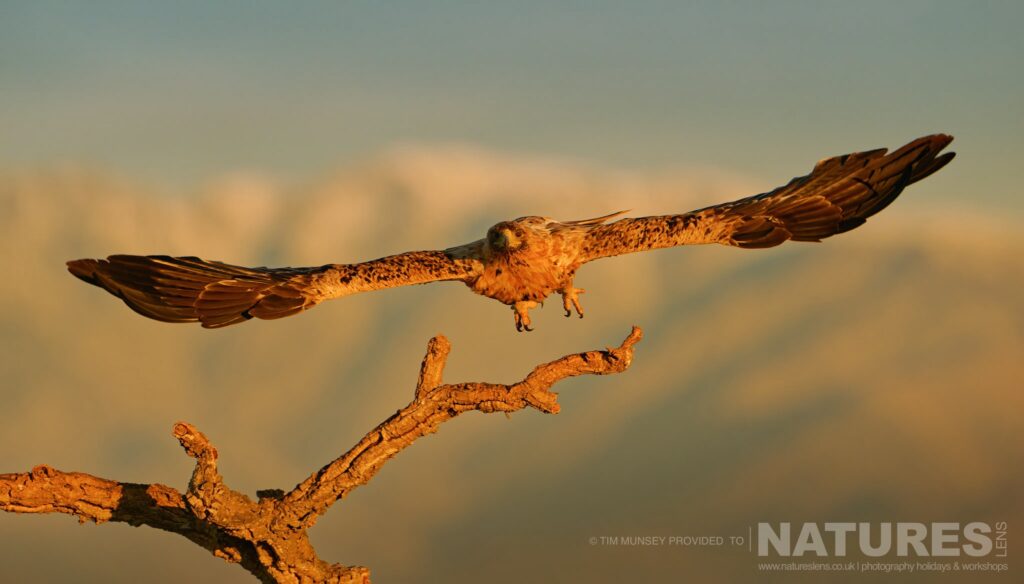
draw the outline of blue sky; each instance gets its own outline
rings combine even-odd
[[[827,2],[581,2],[258,3],[37,2],[1,5],[0,17],[0,167],[10,169],[73,162],[94,165],[152,182],[184,187],[231,170],[252,169],[297,181],[338,164],[364,159],[397,143],[457,142],[530,155],[551,155],[634,169],[711,165],[775,181],[806,172],[817,158],[863,148],[895,145],[922,134],[943,130],[956,135],[961,156],[940,189],[939,197],[958,198],[1020,210],[1015,174],[1024,127],[1024,43],[1019,32],[1024,10],[1013,2]]]

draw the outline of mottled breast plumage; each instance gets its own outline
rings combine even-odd
[[[510,234],[504,238],[514,242],[513,246],[505,248],[498,244],[504,240],[488,238],[488,246],[485,250],[482,270],[479,278],[472,282],[467,282],[474,292],[510,305],[519,302],[530,301],[539,302],[570,283],[579,263],[577,258],[579,246],[583,234],[581,229],[568,229],[565,225],[545,217],[524,217],[514,221],[498,224],[494,228],[510,230]]]

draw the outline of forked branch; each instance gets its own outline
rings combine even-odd
[[[225,485],[217,467],[217,450],[198,429],[181,421],[172,430],[187,454],[197,462],[185,493],[164,485],[123,483],[76,472],[63,472],[41,464],[27,473],[0,474],[0,510],[21,513],[66,513],[78,517],[80,522],[124,522],[135,526],[144,525],[180,534],[224,560],[239,564],[264,582],[369,582],[368,568],[331,564],[319,559],[307,536],[307,530],[338,500],[370,480],[388,460],[426,434],[436,432],[441,424],[467,411],[510,413],[528,407],[547,413],[558,413],[557,395],[550,388],[567,377],[589,374],[603,375],[624,372],[631,364],[634,346],[643,335],[636,326],[618,348],[569,355],[537,367],[521,381],[510,385],[486,383],[442,384],[442,374],[451,345],[443,335],[431,339],[419,373],[413,401],[366,434],[355,447],[317,471],[287,493],[276,490],[260,491],[257,502]]]

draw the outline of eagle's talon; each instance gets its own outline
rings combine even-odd
[[[570,285],[562,289],[561,293],[563,298],[563,307],[565,311],[565,317],[571,317],[573,307],[581,319],[584,313],[580,303],[578,295],[585,293],[584,289],[575,288]]]
[[[531,301],[521,301],[515,303],[512,307],[517,331],[520,332],[524,331],[532,332],[531,321],[529,314],[529,310],[537,306],[537,302]]]

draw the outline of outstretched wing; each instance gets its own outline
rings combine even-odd
[[[589,230],[583,242],[581,252],[584,261],[634,252],[680,245],[715,243],[746,248],[762,248],[776,246],[787,240],[816,241],[856,228],[892,202],[906,186],[931,175],[952,160],[954,153],[938,154],[953,140],[951,136],[939,134],[920,138],[889,154],[880,149],[834,157],[820,161],[809,175],[793,179],[786,185],[769,192],[683,214],[625,219]]]
[[[253,318],[274,319],[293,315],[312,307],[324,300],[361,292],[436,281],[471,279],[479,270],[479,261],[475,258],[473,244],[452,250],[410,252],[357,264],[336,264],[305,268],[248,268],[188,257],[113,255],[104,260],[82,259],[67,262],[69,271],[78,278],[104,289],[123,300],[128,306],[143,316],[166,322],[199,322],[206,328],[224,327]]]

